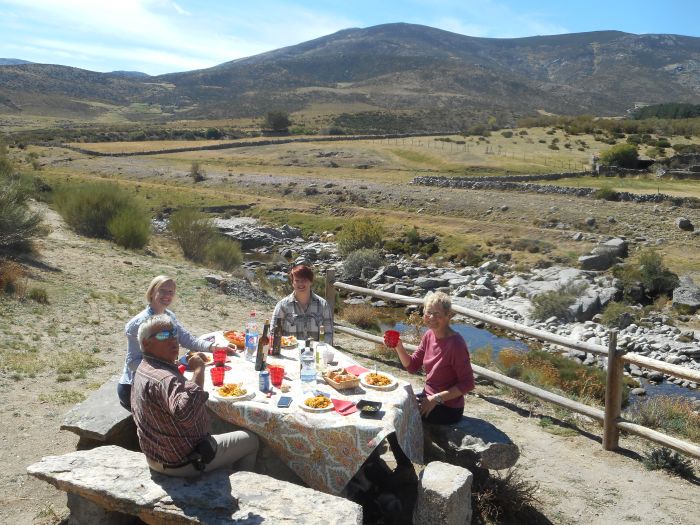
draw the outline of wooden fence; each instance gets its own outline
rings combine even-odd
[[[610,451],[618,448],[620,429],[700,460],[700,446],[675,438],[624,419],[621,415],[622,407],[623,371],[625,362],[681,378],[700,383],[700,372],[638,355],[630,355],[617,347],[617,330],[610,330],[608,347],[587,342],[582,342],[499,318],[454,304],[451,310],[469,318],[516,333],[564,347],[607,357],[608,361],[604,410],[584,404],[539,388],[476,365],[472,365],[475,374],[545,401],[592,418],[603,424],[603,448]],[[329,270],[326,274],[326,299],[333,309],[335,302],[336,289],[376,297],[396,303],[422,305],[424,299],[373,290],[335,281],[335,271]],[[383,345],[383,338],[357,329],[336,325],[334,330]],[[417,348],[413,345],[404,344],[410,352]]]

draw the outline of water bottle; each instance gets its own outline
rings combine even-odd
[[[245,357],[247,361],[255,362],[258,343],[258,326],[256,318],[256,312],[251,310],[250,317],[245,328]]]
[[[314,358],[314,354],[311,348],[307,346],[301,356],[301,375],[300,373],[302,389],[303,393],[308,393],[314,391],[316,387],[316,370]]]

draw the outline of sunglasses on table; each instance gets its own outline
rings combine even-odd
[[[149,336],[149,338],[154,338],[159,341],[163,341],[167,340],[171,338],[177,338],[177,330],[173,329],[171,330],[163,330]]]

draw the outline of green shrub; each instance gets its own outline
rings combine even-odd
[[[144,247],[148,243],[150,235],[150,222],[149,217],[135,206],[124,209],[117,213],[107,224],[107,229],[111,237],[115,243],[128,249],[139,249]]]
[[[643,288],[643,298],[645,302],[652,302],[656,298],[662,295],[670,295],[679,282],[678,276],[666,267],[660,254],[650,247],[639,253],[637,260],[628,262],[613,269],[613,275],[620,279],[626,299],[631,300],[639,300],[634,291],[640,284]]]
[[[585,290],[586,285],[571,284],[562,287],[558,290],[544,293],[536,296],[532,299],[533,307],[532,314],[535,319],[544,320],[554,316],[560,319],[566,319],[570,317],[569,308],[581,294]]]
[[[626,168],[636,168],[637,165],[638,155],[637,147],[633,144],[619,144],[601,152],[600,159],[601,163],[605,165],[616,166]]]
[[[168,227],[171,232],[183,251],[185,257],[196,262],[204,262],[206,258],[206,248],[216,234],[216,230],[206,215],[200,211],[192,208],[184,208],[173,213],[170,218]]]
[[[501,134],[503,137],[508,138],[512,138],[513,136],[513,132],[511,131],[502,131]]]
[[[338,236],[338,247],[341,255],[345,256],[357,250],[365,248],[374,248],[381,242],[383,234],[383,227],[377,220],[373,220],[369,218],[357,218],[349,221],[344,225]]]
[[[596,190],[594,194],[594,198],[602,200],[613,201],[619,201],[619,193],[610,186],[605,185],[600,188]]]
[[[28,294],[28,298],[40,304],[49,304],[48,295],[46,289],[38,287],[34,287],[29,289]]]
[[[347,255],[343,262],[343,276],[350,279],[355,279],[361,276],[363,269],[374,270],[378,269],[383,263],[383,259],[378,251],[370,249],[359,249]]]
[[[655,429],[669,432],[680,437],[689,439],[695,442],[700,442],[700,415],[696,412],[690,399],[678,396],[666,396],[660,395],[636,403],[624,416],[635,423]]]
[[[619,302],[611,302],[606,306],[601,315],[601,323],[612,328],[623,328],[629,325],[629,321],[635,317],[635,310],[630,307],[629,306]]]
[[[694,471],[691,461],[678,453],[664,447],[655,448],[646,453],[642,461],[645,467],[649,470],[664,470],[670,474],[678,476],[685,479],[694,479]]]
[[[241,250],[240,243],[228,238],[219,238],[209,243],[206,249],[207,261],[214,267],[226,271],[230,271],[239,266],[242,262],[243,258]]]
[[[73,184],[62,188],[54,197],[54,204],[68,225],[76,232],[88,236],[113,240],[118,244],[127,248],[141,248],[147,244],[150,234],[150,218],[129,193],[114,184],[99,182],[100,183]]]

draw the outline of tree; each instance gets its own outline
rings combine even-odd
[[[287,132],[289,127],[291,124],[288,114],[282,111],[271,111],[266,114],[265,119],[265,128],[271,130],[279,132]]]
[[[600,156],[600,160],[603,165],[616,166],[624,168],[637,168],[638,153],[636,145],[632,144],[618,144],[602,152]]]

